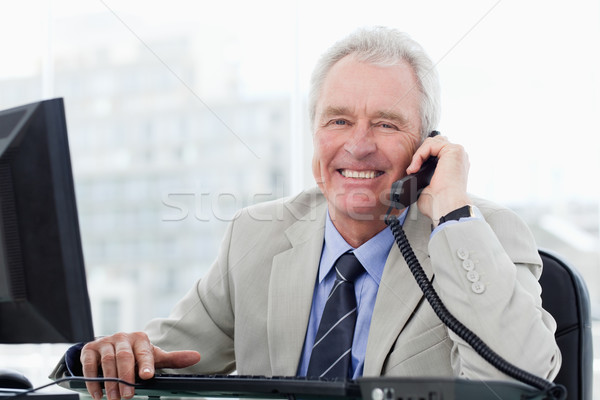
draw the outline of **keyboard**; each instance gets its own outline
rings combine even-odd
[[[209,397],[281,399],[309,399],[388,400],[443,400],[466,399],[489,400],[551,399],[555,397],[526,385],[514,382],[496,381],[471,381],[454,378],[421,378],[363,377],[356,380],[302,378],[304,377],[276,377],[229,375],[184,375],[158,374],[153,379],[136,381],[135,396],[164,397]],[[70,381],[69,388],[82,392],[86,391],[85,384],[81,381]]]
[[[360,385],[355,381],[340,379],[321,379],[298,377],[276,377],[233,375],[187,375],[157,374],[154,378],[147,380],[136,379],[135,395],[158,397],[215,397],[238,398],[266,398],[288,399],[298,397],[304,399],[361,399]],[[85,383],[81,381],[70,381],[69,386],[72,390],[85,391]]]

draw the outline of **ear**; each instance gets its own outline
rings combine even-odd
[[[321,171],[321,164],[318,156],[316,150],[315,151],[312,160],[312,171],[315,181],[320,188],[323,189],[323,181]]]

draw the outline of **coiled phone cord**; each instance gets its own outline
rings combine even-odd
[[[491,349],[475,334],[453,316],[443,303],[427,277],[414,253],[401,225],[396,217],[388,215],[384,221],[389,225],[398,246],[409,268],[425,297],[440,320],[450,329],[466,342],[485,360],[500,371],[511,377],[531,386],[544,391],[553,399],[566,399],[566,389],[562,386],[546,380],[521,369],[509,363]]]

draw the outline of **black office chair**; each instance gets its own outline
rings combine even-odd
[[[542,288],[542,296],[543,307],[553,316],[557,323],[557,328],[555,336],[559,347],[562,353],[562,366],[556,378],[555,382],[567,387],[568,399],[592,400],[593,361],[590,304],[587,287],[581,275],[571,266],[554,253],[546,250],[538,250],[543,262],[543,271],[540,281]]]

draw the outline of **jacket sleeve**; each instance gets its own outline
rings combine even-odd
[[[228,269],[230,244],[233,228],[233,223],[231,223],[223,240],[216,260],[206,275],[194,284],[192,288],[176,305],[168,317],[153,320],[146,326],[145,331],[153,344],[167,351],[180,350],[194,350],[200,352],[201,358],[199,363],[191,367],[177,370],[177,373],[229,373],[235,369],[234,345],[233,341],[234,319],[229,282],[229,274]]]
[[[556,324],[551,315],[542,308],[538,279],[542,272],[541,260],[531,233],[523,221],[509,210],[499,209],[485,215],[485,219],[477,219],[449,225],[434,234],[428,246],[439,295],[450,312],[468,328],[476,334],[494,351],[509,362],[535,375],[551,380],[556,376],[561,364],[561,355],[554,337]],[[449,332],[453,345],[451,356],[452,368],[457,376],[472,379],[508,379],[505,375],[494,368],[453,332]]]

